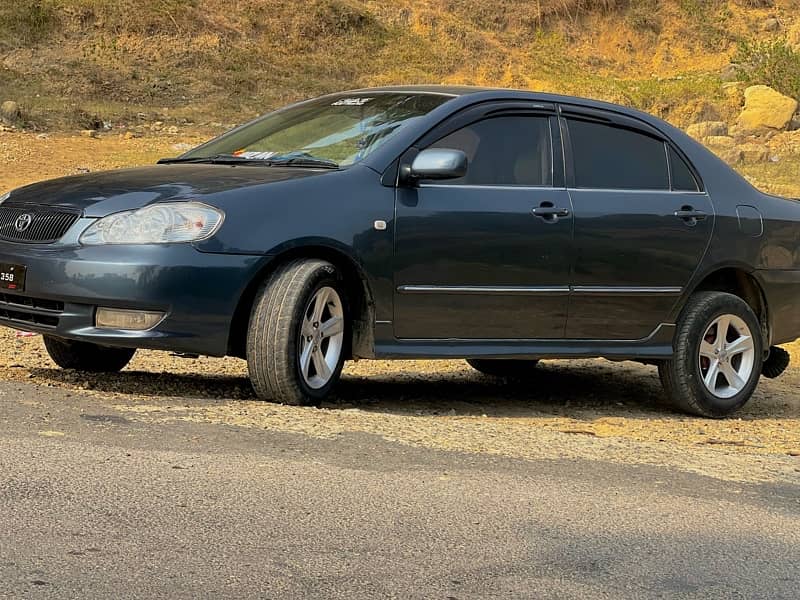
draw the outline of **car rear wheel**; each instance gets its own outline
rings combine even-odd
[[[344,363],[348,325],[347,307],[341,282],[333,265],[322,260],[304,259],[291,262],[278,269],[262,286],[252,310],[247,341],[247,360],[251,382],[259,398],[290,405],[316,405],[327,397],[338,380]]]
[[[476,370],[482,373],[493,377],[510,378],[521,378],[528,377],[534,374],[538,360],[489,359],[467,359],[467,363]]]
[[[92,372],[117,372],[121,370],[128,364],[135,354],[135,349],[108,347],[91,343],[68,340],[47,335],[43,335],[43,339],[45,347],[51,359],[61,368]]]
[[[750,399],[758,384],[762,370],[763,358],[763,345],[759,321],[748,304],[737,296],[719,292],[702,292],[690,298],[678,325],[673,359],[659,365],[659,373],[666,392],[674,405],[681,410],[704,417],[722,418],[738,410]]]

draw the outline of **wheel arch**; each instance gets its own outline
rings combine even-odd
[[[705,273],[685,297],[686,300],[697,292],[708,291],[714,291],[731,293],[739,297],[749,305],[759,320],[765,350],[771,346],[771,331],[769,307],[764,289],[749,267],[741,264],[732,263],[727,265],[721,265]]]
[[[261,286],[271,273],[281,266],[293,260],[306,258],[326,260],[336,267],[344,285],[351,318],[352,334],[346,349],[348,359],[354,356],[363,357],[373,356],[374,350],[374,303],[372,291],[363,269],[352,255],[338,244],[325,241],[316,240],[306,243],[286,244],[278,249],[251,279],[240,297],[232,319],[228,339],[228,355],[245,359],[246,340],[252,305]]]

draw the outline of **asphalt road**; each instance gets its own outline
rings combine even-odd
[[[619,465],[598,461],[569,460],[525,461],[414,448],[363,434],[344,434],[333,440],[207,423],[143,423],[62,390],[0,382],[0,598],[423,598],[427,599],[518,598],[797,598],[800,588],[800,484],[738,484],[664,468]]]

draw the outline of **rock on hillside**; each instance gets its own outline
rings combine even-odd
[[[21,111],[19,106],[15,101],[4,101],[0,107],[0,121],[3,121],[7,123],[13,123],[21,117]]]
[[[728,136],[728,127],[726,123],[722,121],[706,121],[690,125],[686,130],[689,135],[698,140],[702,140],[712,136]]]
[[[798,108],[798,101],[786,96],[765,85],[750,86],[745,91],[745,106],[736,123],[742,132],[760,132],[766,130],[785,130],[792,120]]]

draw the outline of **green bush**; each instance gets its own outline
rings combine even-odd
[[[770,41],[752,42],[741,42],[733,61],[737,66],[737,72],[740,80],[752,84],[762,84],[767,85],[786,95],[800,99],[800,54],[792,49],[784,38]]]
[[[0,43],[5,42],[12,44],[33,44],[44,38],[54,27],[57,21],[56,7],[54,0],[30,0],[10,1],[6,0],[0,4]]]
[[[649,32],[657,35],[661,33],[662,27],[662,23],[659,11],[658,0],[639,0],[630,2],[626,14],[626,20],[631,27],[636,30],[644,33]]]
[[[352,33],[357,33],[378,27],[377,23],[368,11],[355,3],[338,0],[320,0],[311,4],[304,9],[309,11],[312,16],[301,29],[303,33],[313,38],[328,36],[346,35]]]
[[[84,22],[89,23],[93,22],[102,23],[102,28],[107,32],[115,34],[128,33],[136,33],[144,35],[171,34],[183,34],[207,23],[197,19],[196,0],[55,0],[63,11],[79,15]]]

